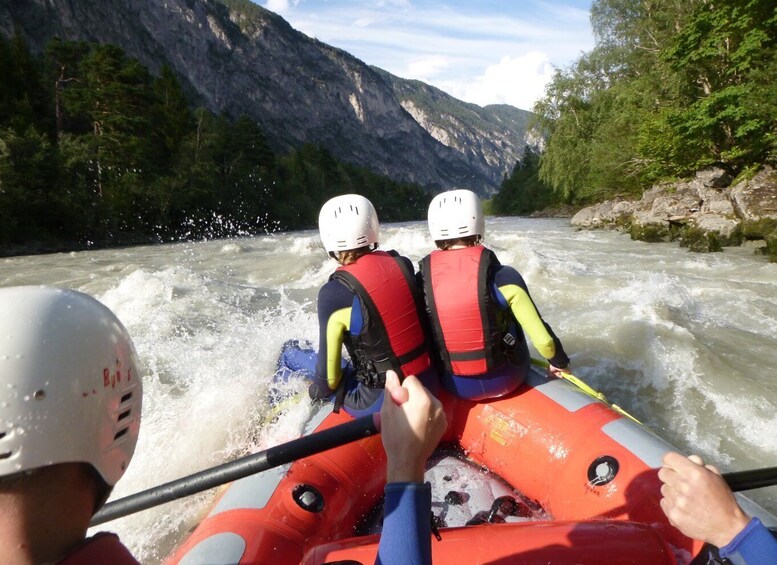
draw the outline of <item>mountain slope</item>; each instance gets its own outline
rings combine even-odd
[[[506,107],[479,107],[461,102],[418,81],[406,81],[367,65],[347,53],[297,32],[282,18],[246,0],[8,0],[0,4],[0,33],[10,35],[17,29],[35,51],[41,51],[51,37],[116,44],[156,73],[166,63],[172,67],[198,102],[213,112],[249,116],[260,124],[272,146],[280,151],[309,142],[324,146],[340,159],[374,169],[396,180],[416,182],[435,190],[460,186],[468,186],[485,195],[493,192],[521,154],[524,145],[526,112]]]
[[[491,105],[484,107],[461,101],[434,87],[420,81],[403,79],[377,68],[373,67],[392,87],[400,103],[429,134],[442,144],[455,150],[474,168],[490,179],[493,186],[498,186],[504,173],[510,173],[514,164],[522,158],[526,144],[537,145],[537,140],[532,139],[526,129],[531,113],[508,105]]]

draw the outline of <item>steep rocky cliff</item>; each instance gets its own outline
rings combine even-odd
[[[297,32],[282,18],[246,0],[4,0],[0,5],[0,33],[8,36],[18,29],[34,51],[41,51],[50,38],[57,36],[64,40],[81,40],[116,44],[155,73],[167,62],[175,71],[195,99],[211,111],[236,117],[245,113],[260,124],[274,148],[280,151],[308,142],[320,144],[345,161],[363,165],[397,180],[416,182],[435,190],[460,186],[470,187],[485,195],[495,191],[504,174],[512,169],[526,142],[526,112],[505,106],[480,107],[464,103],[424,84],[400,79],[371,67],[347,53]]]
[[[541,145],[541,140],[532,138],[527,128],[531,113],[508,105],[491,105],[483,107],[461,101],[436,88],[419,81],[402,79],[379,69],[374,68],[392,87],[402,107],[437,141],[459,153],[470,165],[488,179],[492,186],[498,186],[505,173],[509,174],[513,166],[522,156],[527,143],[536,146]]]

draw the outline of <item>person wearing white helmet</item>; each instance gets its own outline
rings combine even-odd
[[[90,296],[75,291],[39,286],[0,288],[0,554],[2,563],[57,563],[70,565],[85,563],[137,563],[115,535],[102,532],[86,540],[87,529],[94,513],[105,503],[114,485],[123,475],[135,450],[141,417],[142,385],[135,350],[127,331],[109,309]]]
[[[357,194],[347,194],[332,198],[322,206],[319,216],[320,237],[326,252],[340,264],[318,295],[319,348],[309,392],[312,399],[333,399],[337,410],[342,403],[348,413],[356,417],[378,411],[381,405],[386,372],[393,369],[401,377],[415,374],[429,389],[436,390],[437,374],[431,364],[431,354],[424,325],[421,298],[417,288],[412,262],[393,251],[378,251],[379,223],[375,208],[367,198]],[[344,371],[342,364],[342,345],[348,350],[353,369]]]
[[[446,389],[457,396],[473,400],[499,397],[510,393],[519,387],[529,370],[530,357],[524,333],[528,335],[538,352],[549,360],[549,374],[557,376],[568,366],[569,360],[558,338],[539,313],[519,272],[511,267],[501,265],[493,252],[482,245],[485,223],[480,200],[471,190],[458,189],[438,194],[429,205],[428,222],[430,233],[438,249],[422,259],[419,265],[423,286],[423,292],[432,332],[442,369],[441,380]]]

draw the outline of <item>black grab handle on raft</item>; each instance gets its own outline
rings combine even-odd
[[[377,434],[380,430],[380,417],[376,413],[318,432],[267,449],[170,482],[126,497],[107,504],[93,516],[90,526],[95,526],[140,511],[194,494],[300,459]]]
[[[768,468],[756,469],[744,471],[725,473],[722,476],[733,492],[737,492],[777,485],[777,467],[770,467]]]

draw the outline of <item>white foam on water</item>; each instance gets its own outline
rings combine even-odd
[[[413,223],[411,224],[401,224],[386,226],[381,226],[381,232],[380,249],[388,250],[392,249],[407,257],[413,262],[416,269],[418,261],[424,257],[436,248],[425,223]]]
[[[279,252],[288,253],[295,256],[308,255],[327,255],[317,233],[311,233],[310,235],[304,236],[297,236],[292,238],[290,245],[279,248]]]
[[[118,498],[207,468],[251,451],[247,439],[256,435],[258,426],[270,409],[268,395],[279,352],[285,339],[312,334],[315,330],[315,317],[280,291],[271,306],[257,308],[252,300],[262,291],[213,284],[210,279],[183,267],[172,267],[159,272],[135,271],[100,297],[124,322],[133,338],[145,368],[143,417],[140,437],[135,455],[127,473],[115,490],[113,498]],[[211,494],[180,502],[176,502],[125,518],[111,524],[142,562],[160,561],[180,536],[183,528],[188,528],[205,508]]]
[[[226,254],[233,254],[242,253],[246,251],[246,247],[236,243],[227,243],[221,247],[220,252]]]

